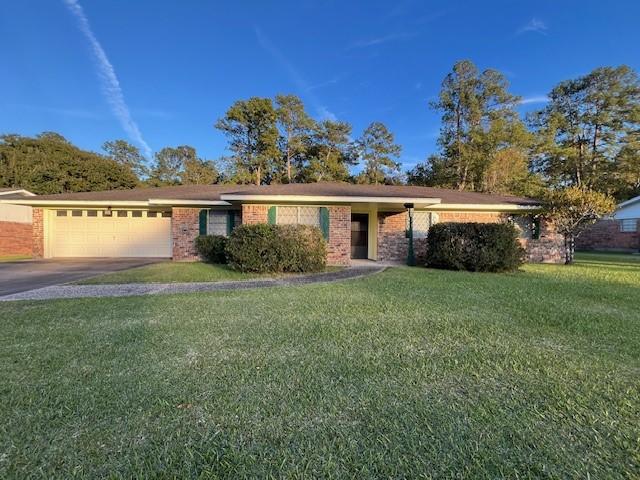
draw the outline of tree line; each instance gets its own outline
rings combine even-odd
[[[561,82],[550,91],[545,106],[522,117],[517,110],[523,99],[511,93],[505,76],[497,70],[479,70],[471,61],[464,60],[456,63],[444,79],[437,99],[428,106],[441,114],[441,123],[436,152],[407,172],[401,172],[401,146],[396,143],[393,133],[382,122],[373,122],[355,139],[349,122],[329,119],[316,120],[308,114],[301,99],[294,95],[277,95],[274,99],[257,97],[236,101],[213,126],[227,137],[228,155],[215,161],[201,158],[192,146],[163,147],[150,162],[142,156],[138,148],[124,140],[105,141],[102,154],[81,150],[56,133],[48,132],[32,137],[9,134],[0,136],[0,186],[20,186],[38,193],[51,193],[183,184],[252,183],[256,184],[337,181],[435,186],[480,192],[540,196],[548,189],[575,186],[609,194],[621,200],[640,193],[640,82],[637,72],[626,66],[598,68],[584,76]],[[358,164],[360,173],[352,174]]]

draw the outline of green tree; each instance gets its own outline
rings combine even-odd
[[[391,181],[399,175],[400,171],[400,164],[395,160],[400,154],[403,148],[399,145],[395,144],[393,134],[389,131],[385,125],[380,122],[373,122],[366,129],[361,137],[357,142],[357,146],[360,157],[364,162],[364,170],[358,178],[360,183],[370,183],[377,184]]]
[[[538,135],[536,169],[544,173],[551,185],[559,186],[568,185],[586,186],[601,191],[613,191],[617,189],[616,159],[630,160],[624,153],[623,157],[617,157],[628,143],[624,141],[640,129],[640,81],[636,72],[627,66],[601,67],[582,77],[561,82],[549,94],[550,101],[545,108],[530,115],[529,121]]]
[[[231,158],[234,164],[234,171],[238,182],[244,182],[248,177],[252,177],[257,185],[268,183],[277,176],[277,172],[282,170],[278,165],[280,157],[278,147],[277,115],[270,98],[253,97],[252,98],[235,102],[221,119],[216,122],[215,127],[223,132],[229,140],[229,148],[233,154]]]
[[[136,176],[127,168],[110,159],[96,153],[79,149],[59,134],[51,132],[45,132],[35,137],[29,137],[12,134],[0,136],[0,187],[21,187],[38,194],[48,194],[134,188],[138,182]]]
[[[218,181],[219,175],[215,166],[214,162],[199,158],[196,151],[192,146],[184,145],[174,147],[165,147],[155,154],[155,162],[149,177],[148,183],[154,186],[201,184],[212,184]]]
[[[277,95],[275,99],[277,119],[277,122],[280,129],[279,146],[284,158],[284,163],[286,171],[284,176],[289,184],[296,179],[296,170],[300,171],[303,166],[306,159],[307,147],[309,143],[309,138],[315,126],[315,122],[306,112],[303,103],[300,98],[294,95]]]
[[[181,184],[186,185],[206,185],[218,183],[220,177],[214,161],[206,160],[196,157],[185,159],[183,167],[183,170],[180,175]]]
[[[324,120],[317,125],[309,140],[309,144],[307,148],[308,160],[302,171],[302,179],[307,182],[334,181],[344,181],[349,179],[349,167],[357,164],[357,156],[351,141],[352,126],[346,122]]]
[[[455,184],[455,171],[451,169],[446,159],[436,154],[428,157],[426,161],[416,164],[414,168],[406,172],[407,184],[412,185],[421,186],[438,187],[451,186]]]
[[[575,239],[590,225],[594,223],[600,218],[613,212],[616,206],[614,200],[608,195],[583,187],[574,186],[561,189],[548,191],[545,200],[545,207],[546,215],[554,224],[558,232],[564,236],[565,242],[565,264],[573,263],[575,248]]]
[[[107,153],[110,158],[120,164],[130,168],[133,173],[141,179],[147,176],[149,172],[146,164],[146,160],[137,147],[122,139],[117,139],[112,141],[108,141],[103,144],[102,149]]]
[[[442,125],[438,141],[441,151],[440,156],[444,161],[437,169],[445,168],[451,172],[439,177],[452,180],[450,184],[440,186],[452,187],[462,190],[482,190],[486,170],[498,151],[503,148],[526,147],[526,129],[520,121],[515,108],[520,99],[508,92],[508,82],[500,72],[490,69],[480,72],[471,61],[465,60],[456,63],[452,71],[444,79],[438,101],[430,103],[433,108],[441,112]]]

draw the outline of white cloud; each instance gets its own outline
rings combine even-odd
[[[527,23],[519,28],[516,33],[519,34],[530,32],[538,33],[543,35],[547,34],[548,27],[545,22],[541,20],[534,17]]]
[[[360,48],[364,48],[383,44],[403,39],[414,37],[417,36],[413,33],[397,33],[366,39],[362,39],[353,43],[349,47],[349,49]]]
[[[519,104],[524,105],[531,104],[546,103],[550,100],[549,99],[546,95],[532,95],[534,96],[525,97],[520,100]]]
[[[125,101],[122,90],[114,69],[101,45],[94,34],[82,7],[77,0],[64,0],[69,10],[76,18],[80,29],[87,39],[92,50],[98,69],[104,95],[111,108],[112,112],[119,121],[122,127],[132,140],[139,144],[145,156],[150,158],[152,154],[152,150],[144,139],[138,126],[132,117],[129,109]]]

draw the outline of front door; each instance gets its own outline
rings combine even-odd
[[[351,258],[356,259],[368,259],[368,214],[352,214],[351,219]]]

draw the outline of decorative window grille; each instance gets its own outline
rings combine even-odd
[[[299,224],[310,225],[320,227],[320,207],[296,206],[279,206],[277,209],[277,224]]]
[[[413,238],[416,239],[426,238],[430,227],[434,223],[433,215],[431,212],[419,211],[413,211]],[[409,229],[409,216],[407,213],[406,227],[407,233]]]
[[[627,233],[632,233],[637,231],[637,224],[638,220],[636,219],[622,219],[620,222],[620,232]]]

